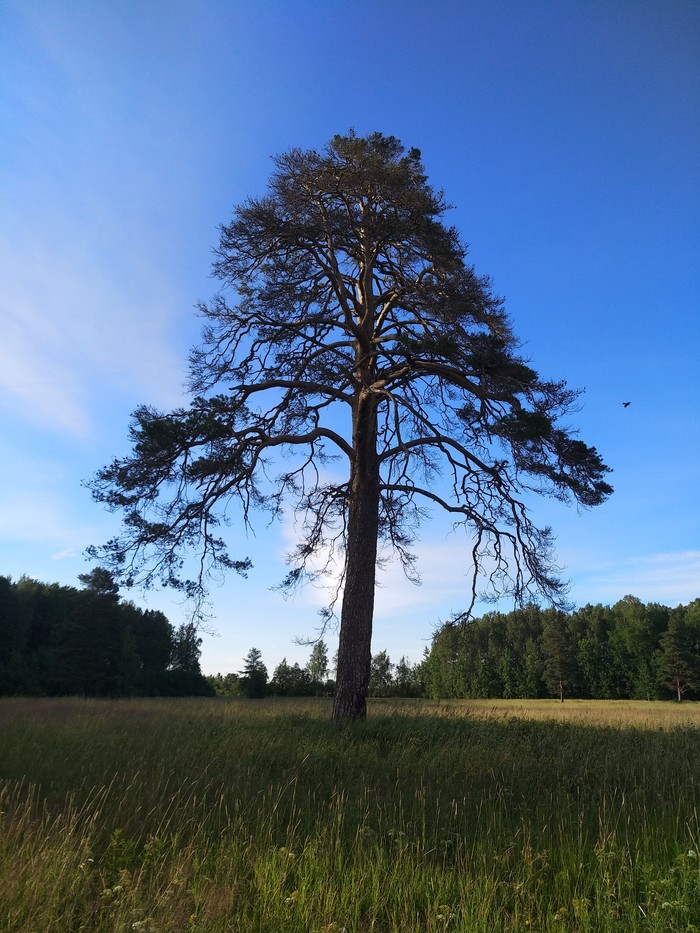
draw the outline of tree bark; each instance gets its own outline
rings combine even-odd
[[[376,400],[371,392],[363,390],[358,395],[353,412],[353,456],[351,465],[350,494],[345,562],[345,581],[342,605],[336,686],[333,709],[333,720],[338,723],[366,719],[366,702],[371,670],[371,643],[376,573],[379,503],[379,472],[376,448],[377,417]]]

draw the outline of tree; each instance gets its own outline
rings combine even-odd
[[[454,673],[458,658],[460,635],[471,633],[472,625],[460,628],[451,620],[441,626],[439,630],[435,632],[430,650],[424,661],[425,667],[426,695],[432,698],[450,698],[456,695],[454,687]]]
[[[576,671],[574,656],[574,649],[567,623],[567,618],[562,612],[550,611],[543,614],[543,624],[541,640],[541,646],[544,658],[542,677],[550,692],[558,696],[561,702],[564,702],[565,693],[570,686]]]
[[[199,638],[195,626],[182,626],[177,634],[162,612],[139,609],[131,602],[120,603],[117,591],[103,575],[81,576],[85,589],[43,583],[23,577],[15,584],[0,576],[0,693],[53,695],[74,694],[110,696],[129,695],[200,695],[211,692],[199,670]]]
[[[14,586],[9,578],[0,575],[0,695],[22,692],[26,678],[25,665],[27,630],[24,614]]]
[[[658,662],[658,675],[660,682],[675,694],[678,702],[682,701],[684,695],[689,691],[700,687],[700,656],[697,652],[693,628],[687,624],[685,607],[679,606],[670,612],[668,620],[668,629],[661,635]]]
[[[574,613],[571,622],[572,627],[576,634],[576,662],[581,680],[583,696],[595,699],[601,699],[619,696],[619,684],[612,668],[612,655],[609,637],[615,623],[612,610],[599,604],[595,605],[588,604]]]
[[[215,696],[215,690],[201,671],[200,660],[202,639],[199,637],[197,628],[193,622],[183,623],[173,632],[169,668],[161,676],[159,685],[160,691],[169,696]]]
[[[371,663],[370,690],[371,695],[376,696],[388,696],[391,692],[393,681],[393,672],[394,666],[389,657],[387,651],[382,651],[372,657]]]
[[[122,612],[128,619],[133,618],[133,630],[136,637],[141,665],[142,690],[145,695],[153,695],[160,692],[165,674],[172,660],[173,645],[176,635],[174,628],[162,612],[155,610],[142,610],[128,602],[122,604]]]
[[[191,622],[181,624],[175,632],[173,638],[170,663],[170,667],[175,670],[179,670],[201,674],[200,662],[202,638],[198,636],[196,626]]]
[[[307,668],[302,668],[297,661],[291,667],[284,657],[279,665],[275,668],[272,679],[269,684],[268,691],[274,695],[295,697],[312,695],[314,686]]]
[[[95,567],[88,573],[81,574],[77,577],[86,590],[96,595],[118,602],[119,598],[119,587],[112,572],[102,567]]]
[[[127,625],[122,632],[121,653],[115,679],[115,692],[121,696],[132,696],[137,695],[143,691],[142,678],[142,663],[138,653],[138,646],[132,627]]]
[[[48,692],[53,694],[112,695],[119,693],[119,671],[122,655],[122,614],[116,598],[91,590],[78,591],[74,588],[52,585],[45,588],[45,595],[53,605],[50,612],[51,632],[47,642]]]
[[[318,695],[324,685],[329,673],[329,666],[327,648],[325,642],[321,639],[314,644],[306,669],[309,677],[316,693]]]
[[[563,382],[544,381],[521,356],[502,302],[466,261],[467,251],[456,230],[442,223],[448,204],[427,182],[419,151],[377,132],[364,138],[352,133],[334,137],[323,151],[292,150],[278,157],[267,195],[242,204],[222,231],[214,268],[225,289],[200,309],[206,321],[202,345],[191,353],[191,405],[165,414],[145,405],[136,410],[131,430],[134,453],[101,469],[91,486],[96,500],[125,513],[124,533],[92,552],[127,583],[164,583],[203,599],[207,574],[229,569],[245,574],[250,560],[231,557],[219,529],[237,501],[245,524],[254,508],[295,511],[303,532],[283,585],[289,588],[339,567],[336,595],[342,591],[337,679],[333,715],[336,721],[365,718],[369,682],[376,570],[380,544],[393,547],[410,579],[417,579],[411,545],[420,521],[432,507],[444,510],[468,530],[467,563],[472,573],[471,606],[484,570],[486,591],[525,600],[532,591],[558,602],[566,591],[553,566],[551,530],[534,525],[525,499],[532,490],[591,507],[611,493],[601,456],[561,425],[579,396]],[[188,580],[182,555],[198,548],[198,573]]]
[[[251,648],[244,660],[244,667],[240,674],[240,681],[241,687],[245,696],[252,699],[256,699],[263,698],[266,693],[268,678],[268,670],[263,662],[261,652],[256,648]]]
[[[531,637],[525,641],[522,663],[522,670],[519,694],[524,698],[540,698],[543,668],[542,659],[536,639]]]
[[[421,665],[415,665],[410,662],[406,656],[402,656],[396,665],[393,682],[393,691],[397,696],[404,697],[419,697],[422,693],[421,670]]]
[[[236,674],[230,673],[223,675],[220,672],[215,675],[209,675],[205,678],[215,692],[216,696],[229,697],[239,696],[241,691],[240,681]]]
[[[272,679],[269,684],[269,691],[276,696],[288,696],[292,695],[292,670],[285,656],[274,670]]]
[[[609,636],[609,645],[612,674],[616,689],[620,698],[651,699],[655,693],[655,674],[651,665],[661,632],[665,630],[668,620],[668,609],[652,603],[645,606],[637,597],[627,595],[611,608],[612,627]]]

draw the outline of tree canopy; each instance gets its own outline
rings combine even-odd
[[[465,563],[471,570],[471,606],[482,582],[486,593],[512,595],[519,603],[537,594],[557,603],[565,592],[553,562],[551,530],[535,525],[526,501],[532,491],[593,507],[611,493],[601,456],[563,425],[579,395],[564,382],[543,380],[521,354],[502,301],[466,261],[467,251],[457,231],[442,221],[448,206],[442,194],[429,186],[418,149],[406,150],[396,138],[375,133],[363,138],[353,133],[334,137],[322,151],[294,149],[276,158],[268,193],[236,207],[232,221],[222,228],[214,269],[223,290],[200,308],[205,324],[202,344],[191,353],[191,405],[165,414],[145,405],[135,411],[131,432],[134,453],[102,469],[92,485],[95,499],[124,513],[124,533],[94,552],[127,582],[164,582],[201,599],[208,574],[222,570],[247,571],[249,559],[229,554],[221,528],[236,501],[247,524],[253,509],[294,512],[301,532],[284,585],[288,588],[340,565],[337,594],[342,592],[335,719],[363,718],[370,676],[372,619],[379,544],[391,545],[410,577],[417,578],[411,549],[420,521],[432,507],[441,508],[467,529]],[[185,555],[199,553],[198,575],[183,575]]]

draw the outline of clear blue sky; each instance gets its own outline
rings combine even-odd
[[[449,219],[460,229],[479,273],[491,275],[537,370],[587,390],[575,424],[614,469],[610,502],[587,513],[542,500],[535,515],[553,526],[574,603],[613,602],[628,593],[672,605],[700,597],[700,365],[700,4],[695,0],[450,0],[444,2],[249,0],[3,0],[0,23],[0,573],[76,585],[86,545],[103,542],[117,527],[81,486],[100,466],[126,451],[129,414],[142,401],[167,408],[181,403],[188,349],[199,337],[194,305],[215,291],[209,268],[219,223],[229,221],[233,204],[264,192],[272,154],[294,147],[320,147],[336,132],[385,132],[421,149],[430,180],[456,206]],[[257,645],[270,669],[282,658],[304,661],[310,649],[293,645],[293,636],[313,636],[321,594],[310,590],[288,603],[269,588],[282,577],[291,529],[260,523],[257,539],[246,540],[232,528],[235,556],[250,554],[256,564],[247,581],[233,577],[211,595],[217,638],[205,637],[202,661],[206,672],[238,670],[249,647]],[[466,603],[465,548],[438,520],[424,527],[419,548],[424,585],[414,589],[389,567],[379,592],[374,647],[418,660],[436,623]],[[135,602],[164,610],[176,625],[183,611],[167,594],[133,595]]]

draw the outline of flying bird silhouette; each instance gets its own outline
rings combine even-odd
[[[623,407],[627,408],[632,403],[628,401],[627,402],[623,402]]]

